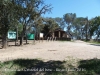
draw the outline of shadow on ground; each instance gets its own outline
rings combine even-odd
[[[100,44],[89,44],[95,46],[100,46]]]
[[[7,72],[7,75],[62,75],[66,75],[66,72],[62,71],[64,72],[56,71],[56,69],[64,69],[65,68],[63,64],[66,62],[62,61],[64,62],[58,61],[53,61],[43,62],[42,60],[38,60],[36,59],[32,60],[26,59],[28,60],[24,59],[18,59],[20,60],[15,60],[3,63],[5,64],[5,66],[3,67],[7,67],[6,68],[12,70],[13,69],[14,70],[18,70],[16,71],[11,73],[10,71],[10,74]],[[8,65],[9,67],[6,66],[7,63],[8,64],[10,64],[10,66]]]
[[[82,68],[86,70],[87,71],[81,72],[79,73],[82,75],[100,75],[100,59],[95,59],[97,58],[89,60],[84,60],[80,61],[80,64],[78,68]]]
[[[8,61],[0,64],[0,74],[3,75],[100,75],[100,61],[99,59],[83,60],[79,61],[78,63],[79,63],[77,67],[70,65],[72,64],[66,64],[69,62],[65,61],[67,62],[63,61],[55,61],[49,60],[51,61],[44,62],[41,60],[33,59],[35,60],[29,59],[17,59],[19,60]],[[66,72],[65,70],[66,68]],[[15,71],[12,71],[13,70]]]
[[[52,75],[57,74],[55,75],[60,74],[64,74],[64,72],[59,73],[61,72],[56,72],[56,68],[63,69],[64,68],[63,63],[65,62],[57,61],[52,61],[44,62],[40,60],[16,60],[18,61],[14,61],[14,63],[19,65],[20,66],[24,68],[25,66],[26,70],[30,69],[31,70],[32,69],[34,71],[28,71],[20,72],[16,72],[16,74],[14,75],[43,75],[41,74],[46,75],[50,75],[54,74]],[[24,63],[24,64],[23,65],[23,63]]]

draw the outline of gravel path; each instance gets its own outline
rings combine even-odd
[[[0,61],[5,61],[13,59],[21,58],[36,59],[41,59],[45,61],[52,60],[67,60],[69,57],[77,59],[89,59],[96,58],[100,59],[100,45],[97,46],[92,44],[86,43],[82,41],[68,42],[56,41],[52,42],[54,41],[46,42],[48,41],[44,41],[42,42],[36,42],[36,43],[34,46],[33,44],[25,45],[21,47],[20,46],[18,47],[14,47],[16,46],[9,47],[6,49],[0,49]]]

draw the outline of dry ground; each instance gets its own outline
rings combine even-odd
[[[0,61],[11,60],[11,59],[24,58],[35,59],[33,58],[39,59],[43,59],[44,61],[53,60],[67,60],[69,57],[77,59],[89,59],[96,58],[100,59],[100,45],[95,45],[87,43],[80,41],[69,42],[67,41],[68,42],[62,41],[54,41],[46,42],[48,41],[38,42],[38,40],[34,46],[32,43],[27,45],[19,46],[13,46],[9,47],[6,49],[0,49]]]

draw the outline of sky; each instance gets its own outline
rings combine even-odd
[[[52,11],[53,12],[49,14],[47,13],[44,15],[42,16],[47,17],[54,17],[52,18],[59,17],[63,17],[64,14],[69,13],[76,13],[77,17],[88,17],[88,19],[95,18],[93,17],[100,16],[100,0],[44,0],[46,4],[51,4],[53,8]]]

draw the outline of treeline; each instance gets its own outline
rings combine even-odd
[[[82,39],[88,41],[86,40],[95,39],[98,41],[99,38],[100,40],[100,16],[97,16],[93,18],[89,19],[87,18],[89,17],[77,17],[76,13],[67,13],[65,14],[64,14],[62,18],[59,17],[55,18],[56,22],[59,24],[62,29],[66,30],[67,34],[73,35],[71,37],[71,38],[76,39]]]

